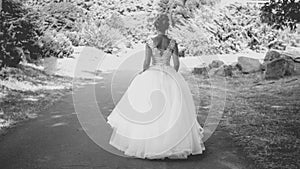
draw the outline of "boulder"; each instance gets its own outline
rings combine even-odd
[[[300,48],[294,47],[289,47],[284,51],[283,51],[281,55],[283,56],[281,57],[288,57],[292,58],[295,62],[300,62]]]
[[[272,61],[266,64],[265,79],[268,80],[279,79],[284,77],[285,76],[289,76],[294,74],[294,69],[295,69],[294,65],[294,61],[291,59],[283,58],[279,58],[277,59]]]
[[[213,68],[208,71],[208,75],[209,77],[217,75],[217,72],[218,68]]]
[[[300,48],[296,47],[287,47],[286,51],[282,52],[281,57],[289,60],[293,60],[294,68],[294,75],[300,75]]]
[[[213,60],[212,63],[209,64],[209,68],[211,69],[214,68],[218,68],[223,65],[224,65],[224,62],[219,60]]]
[[[199,66],[201,67],[194,67],[193,71],[192,72],[192,73],[201,75],[206,76],[208,76],[208,68],[204,66]]]
[[[224,65],[220,66],[222,67],[217,68],[213,68],[209,70],[208,75],[211,76],[218,76],[227,77],[231,77],[233,73],[233,69],[232,66]]]
[[[279,52],[275,50],[269,50],[266,54],[264,60],[264,62],[268,62],[272,61],[281,57],[281,56],[280,52]]]
[[[239,70],[241,70],[240,64],[239,66],[238,62],[234,62],[229,65],[231,68],[232,75],[230,76],[235,76],[235,77],[240,75],[241,74],[243,73]]]
[[[294,74],[296,75],[300,75],[300,62],[294,62]]]
[[[229,65],[224,65],[223,67],[224,71],[224,74],[227,78],[227,76],[231,77],[233,74],[234,69],[231,65],[227,66]]]
[[[262,66],[258,59],[255,59],[247,57],[246,57],[243,56],[238,58],[238,64],[241,72],[246,73],[253,73],[258,72],[262,70]]]
[[[239,62],[234,62],[229,65],[230,66],[231,66],[233,70],[233,71],[238,70],[238,71],[242,69],[241,68],[239,64],[237,63]]]

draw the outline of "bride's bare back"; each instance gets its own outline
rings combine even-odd
[[[177,45],[175,41],[170,39],[165,35],[158,35],[153,38],[149,39],[147,43],[146,44],[146,54],[144,64],[144,71],[149,68],[151,60],[152,60],[152,65],[165,65],[169,66],[170,64],[170,59],[172,55],[173,57],[174,68],[177,72],[179,68],[178,48]]]
[[[153,38],[153,42],[155,47],[161,50],[166,50],[169,45],[169,44],[171,40],[165,35],[157,35],[157,36]]]

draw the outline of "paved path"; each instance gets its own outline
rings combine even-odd
[[[78,120],[74,109],[72,96],[71,94],[66,96],[60,101],[45,111],[41,112],[38,118],[27,121],[10,130],[6,135],[0,138],[0,168],[4,169],[83,169],[175,169],[246,169],[251,168],[240,152],[236,147],[228,134],[220,129],[205,143],[207,149],[203,155],[192,156],[185,160],[147,160],[127,158],[114,155],[102,149],[89,138],[82,128]],[[102,109],[104,116],[108,115],[113,106],[112,100],[110,94],[110,84],[111,74],[105,74],[104,79],[100,80],[95,87],[95,91],[98,104],[104,105]],[[94,85],[88,85],[79,89],[83,98],[90,97],[85,95],[91,90],[94,90]],[[116,86],[120,97],[126,89],[128,84]],[[82,102],[83,106],[90,104],[86,98],[86,103]],[[124,75],[124,79],[132,78]]]

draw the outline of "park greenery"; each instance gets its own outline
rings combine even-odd
[[[256,6],[237,4],[222,7],[221,9],[216,7],[219,1],[205,0],[161,0],[156,7],[151,0],[147,4],[140,1],[86,1],[81,0],[77,1],[51,1],[23,0],[20,2],[16,0],[3,0],[3,9],[1,12],[2,27],[1,34],[1,49],[0,67],[7,66],[17,66],[21,60],[26,60],[32,62],[37,59],[51,56],[60,58],[65,57],[70,57],[73,52],[72,46],[94,46],[109,53],[121,39],[125,39],[127,43],[133,43],[143,41],[150,35],[152,30],[150,26],[153,11],[166,12],[171,12],[174,20],[174,26],[169,32],[170,36],[178,41],[183,48],[186,54],[191,55],[235,53],[248,48],[258,51],[265,50],[267,44],[275,40],[280,40],[292,45],[296,43],[299,33],[296,26],[299,21],[299,1],[289,0],[274,0],[260,8]],[[145,24],[143,20],[135,22],[143,22],[142,26],[132,26],[133,23],[127,23],[127,17],[140,12],[144,12],[149,18]]]
[[[288,27],[293,30],[296,29],[296,24],[300,22],[300,1],[294,0],[271,0],[270,3],[264,5],[261,9],[261,18],[262,22],[266,23],[276,29],[284,29]]]

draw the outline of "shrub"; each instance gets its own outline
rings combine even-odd
[[[260,9],[254,6],[246,6],[238,4],[233,4],[218,10],[207,6],[203,6],[194,12],[194,17],[187,19],[181,19],[178,23],[175,28],[171,29],[170,35],[187,48],[187,53],[192,55],[213,54],[235,53],[247,48],[257,51],[265,50],[268,43],[274,40],[280,40],[288,44],[294,43],[296,34],[288,30],[277,30],[266,24],[262,23],[259,17],[260,13]]]
[[[43,45],[42,49],[42,53],[43,57],[49,57],[51,56],[61,58],[66,57],[70,57],[74,51],[71,41],[62,33],[57,32],[55,30],[46,32],[42,38],[41,36],[41,41]]]
[[[89,21],[83,24],[83,29],[81,34],[86,42],[87,45],[93,46],[98,48],[102,50],[106,50],[111,47],[113,46],[119,41],[124,38],[122,34],[118,29],[110,27],[110,26],[104,23],[98,22],[92,19],[89,20]]]
[[[279,29],[283,29],[286,27],[288,27],[293,30],[296,28],[296,24],[300,22],[300,1],[292,0],[271,0],[270,2],[265,4],[261,9],[261,18],[262,22],[266,23],[273,26],[274,28]]]
[[[35,16],[38,15],[33,11],[24,7],[20,2],[13,0],[2,0],[2,7],[0,19],[1,20],[0,45],[1,50],[0,51],[0,68],[4,66],[9,66],[14,67],[18,65],[24,55],[23,51],[26,50],[30,52],[31,48],[38,39],[38,37],[41,33],[37,25],[36,26],[37,21]]]
[[[49,30],[63,31],[67,30],[72,31],[79,31],[80,27],[81,21],[85,19],[86,17],[82,9],[78,7],[73,3],[69,2],[62,2],[58,3],[50,3],[38,8],[38,10],[41,14],[40,22],[42,23],[42,27],[44,31]]]
[[[67,31],[64,33],[65,35],[70,41],[73,46],[76,46],[85,45],[81,43],[81,41],[82,37],[81,37],[80,33],[79,33],[75,31],[69,32],[71,31]]]

